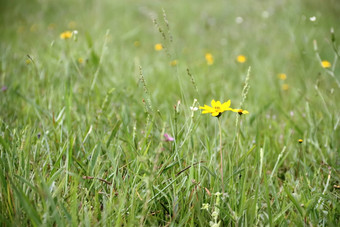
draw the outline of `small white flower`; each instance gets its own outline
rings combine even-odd
[[[191,111],[197,111],[198,109],[198,107],[194,107],[192,106],[190,107]]]
[[[265,19],[269,17],[269,12],[267,11],[263,11],[262,14],[262,18],[266,18]]]
[[[242,17],[236,17],[235,20],[236,23],[239,24],[240,24],[244,21]]]
[[[314,16],[313,16],[309,18],[311,22],[312,20],[312,22],[316,21],[316,17]]]
[[[202,207],[201,209],[206,210],[208,210],[210,206],[210,204],[208,203],[204,203],[203,202]]]
[[[217,218],[219,214],[219,213],[215,211],[210,215],[215,219],[217,219]]]
[[[77,35],[78,33],[77,29],[76,31],[75,29],[73,32],[74,35]]]

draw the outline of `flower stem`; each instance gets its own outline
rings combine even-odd
[[[220,141],[220,167],[221,177],[222,189],[222,193],[224,193],[224,188],[223,173],[223,159],[222,144],[222,132],[221,121],[219,117],[218,120],[219,129]]]

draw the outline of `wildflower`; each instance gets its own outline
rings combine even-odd
[[[2,92],[6,92],[8,88],[6,87],[8,86],[3,86],[1,89]]]
[[[244,55],[241,55],[237,56],[237,62],[242,63],[244,63],[246,61],[246,57]]]
[[[158,43],[156,45],[155,43],[154,49],[157,51],[161,51],[163,48],[162,44]]]
[[[176,60],[174,60],[170,62],[171,67],[172,66],[176,66],[178,63],[178,61]]]
[[[203,203],[202,206],[202,208],[200,209],[204,210],[208,210],[210,206],[210,204],[208,203]]]
[[[166,141],[169,142],[174,141],[174,138],[169,135],[166,133],[164,135]]]
[[[311,20],[309,21],[315,22],[316,20],[316,18],[317,17],[313,16],[309,18]]]
[[[218,101],[212,100],[211,103],[211,107],[206,105],[204,105],[204,107],[201,106],[198,108],[203,109],[202,114],[211,113],[212,116],[216,117],[220,117],[223,112],[232,110],[232,108],[230,108],[231,101],[229,100],[226,102],[222,104],[220,103],[222,102]]]
[[[27,64],[27,65],[31,63],[31,60],[30,59],[26,59],[25,63]]]
[[[279,75],[278,73],[278,78],[282,80],[286,80],[287,77],[285,73],[280,73]]]
[[[210,215],[215,219],[217,219],[219,214],[217,211],[215,211]]]
[[[199,109],[196,107],[192,106],[190,107],[191,111],[197,111]]]
[[[235,20],[236,23],[239,24],[240,24],[244,21],[242,17],[236,17]]]
[[[214,62],[213,55],[210,53],[206,53],[205,56],[206,61],[208,65],[212,65]]]
[[[70,31],[66,31],[62,33],[61,32],[60,37],[62,39],[68,39],[72,37],[72,32]]]
[[[289,85],[287,84],[283,84],[282,86],[282,90],[287,91],[289,89]]]
[[[135,47],[139,47],[140,45],[140,41],[135,41],[134,44]]]
[[[330,68],[331,67],[331,63],[328,61],[325,60],[321,62],[321,66],[324,68]]]
[[[300,139],[297,141],[301,144],[303,141],[304,140]]]
[[[246,110],[240,109],[232,109],[233,112],[236,112],[240,115],[244,114],[248,114],[250,113]]]
[[[263,11],[261,15],[264,19],[267,19],[269,16],[269,12],[267,11]]]
[[[81,58],[78,58],[78,62],[79,64],[83,64],[84,61],[83,58],[79,57]]]

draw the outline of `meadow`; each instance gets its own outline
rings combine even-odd
[[[1,226],[303,226],[339,226],[340,218],[340,68],[338,61],[340,50],[340,2],[336,0],[211,1],[151,0],[55,1],[34,0],[30,1],[2,1],[0,9],[0,220]]]

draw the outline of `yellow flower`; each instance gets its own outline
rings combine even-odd
[[[155,43],[154,49],[157,51],[161,51],[163,48],[162,44],[158,43],[156,45]]]
[[[72,37],[72,32],[70,31],[66,31],[62,33],[61,32],[60,37],[62,39],[68,39]]]
[[[81,64],[84,62],[83,58],[79,57],[81,58],[78,58],[78,63]]]
[[[205,58],[206,60],[208,65],[212,65],[214,62],[213,55],[211,53],[207,53],[205,54]]]
[[[140,45],[140,41],[135,41],[134,44],[135,47],[139,47]]]
[[[287,91],[289,89],[289,85],[287,84],[283,84],[282,86],[282,90]]]
[[[321,62],[321,66],[324,68],[330,68],[331,67],[331,63],[328,61],[325,60]]]
[[[246,57],[244,55],[241,55],[237,56],[237,62],[242,63],[244,63],[246,61]]]
[[[301,139],[299,139],[298,142],[301,143],[304,141]]]
[[[26,59],[25,63],[27,64],[27,65],[31,63],[31,60],[30,59]]]
[[[278,78],[282,80],[286,80],[287,77],[285,73],[280,73],[279,75],[278,73]]]
[[[203,109],[202,114],[206,114],[209,113],[213,116],[216,117],[220,117],[223,112],[232,110],[232,108],[230,108],[231,101],[229,100],[226,102],[222,104],[220,103],[222,102],[218,101],[212,100],[211,103],[211,107],[206,105],[204,105],[204,107],[201,106],[198,108]]]
[[[248,114],[250,113],[246,110],[240,109],[232,109],[233,112],[236,112],[240,115],[244,114]]]
[[[171,67],[172,66],[176,66],[178,64],[178,60],[174,60],[170,62]]]

